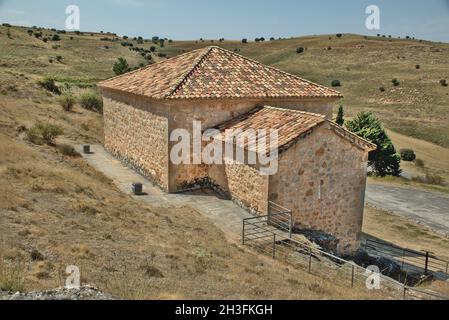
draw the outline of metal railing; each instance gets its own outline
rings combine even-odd
[[[364,245],[364,250],[373,256],[386,257],[390,258],[401,266],[401,270],[405,272],[409,272],[426,275],[431,274],[441,277],[442,275],[446,275],[446,278],[449,278],[449,261],[440,258],[427,251],[418,251],[400,247],[391,243],[383,242],[370,239],[366,239]]]
[[[243,220],[242,243],[262,253],[270,256],[274,259],[278,259],[297,267],[306,270],[310,273],[333,281],[352,288],[359,287],[357,288],[367,289],[367,285],[373,272],[356,264],[326,252],[305,242],[292,238],[291,232],[292,220],[291,211],[282,209],[278,212],[246,219]],[[403,284],[380,273],[378,274],[382,290],[391,296],[400,299],[421,300],[425,299],[430,300],[448,300],[449,298],[432,291],[418,289]]]

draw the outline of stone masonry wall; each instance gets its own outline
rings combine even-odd
[[[278,173],[270,178],[269,199],[292,210],[295,227],[320,231],[333,235],[339,239],[339,252],[343,254],[353,253],[358,247],[358,239],[362,228],[366,179],[367,153],[332,132],[328,124],[324,124],[280,155]]]
[[[256,168],[242,164],[226,164],[224,166],[227,183],[228,191],[234,201],[238,203],[241,206],[257,214],[266,214],[268,209],[268,176],[262,176]]]
[[[104,94],[104,122],[105,148],[113,154],[130,165],[136,168],[142,173],[148,176],[163,189],[168,190],[168,118],[162,115],[153,113],[151,107],[150,103],[142,101],[129,101],[133,105],[114,99],[118,97],[109,97]],[[125,102],[129,97],[121,97]]]
[[[183,128],[192,132],[192,121],[201,121],[203,130],[220,124],[250,110],[259,105],[266,105],[323,114],[330,118],[332,117],[332,109],[335,99],[315,99],[311,100],[299,99],[243,100],[187,100],[170,102],[170,132],[175,129]],[[169,164],[170,168],[169,189],[171,192],[178,191],[195,184],[196,181],[200,181],[207,178],[208,170],[207,166],[200,165],[186,164],[177,165]],[[170,149],[175,144],[170,141]]]

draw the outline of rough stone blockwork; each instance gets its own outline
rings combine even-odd
[[[148,111],[133,107],[121,102],[108,98],[104,98],[104,118],[105,148],[114,155],[133,167],[137,168],[141,173],[152,178],[162,189],[167,190],[168,186],[168,121],[165,117],[156,115]]]

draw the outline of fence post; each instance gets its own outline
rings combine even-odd
[[[355,267],[356,266],[352,265],[352,269],[351,284],[351,288],[355,287],[354,286],[354,281],[355,271]]]
[[[275,259],[276,245],[276,234],[273,234],[273,259]]]
[[[242,230],[242,245],[245,245],[245,220],[243,221]]]
[[[289,231],[289,237],[291,240],[292,236],[292,232],[293,222],[292,211],[290,211],[290,215],[289,220],[290,218],[289,224],[290,222]]]
[[[309,249],[309,259],[308,272],[311,273],[311,269],[312,257],[312,251],[310,247]]]
[[[428,272],[429,257],[429,253],[430,252],[426,251],[425,264],[425,269],[424,273],[427,274]]]

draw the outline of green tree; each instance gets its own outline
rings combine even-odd
[[[342,103],[340,103],[336,120],[336,123],[341,126],[343,126],[345,121],[344,118],[344,107]]]
[[[116,75],[120,75],[128,72],[129,70],[130,72],[130,67],[128,63],[127,64],[127,60],[121,57],[119,57],[115,63],[113,67],[113,70]]]
[[[401,175],[400,162],[400,156],[397,152],[392,142],[381,123],[371,112],[361,112],[352,120],[346,122],[346,127],[352,132],[368,140],[377,145],[377,150],[373,151],[369,154],[368,165],[373,168],[374,174],[383,177],[388,175],[397,176]]]

